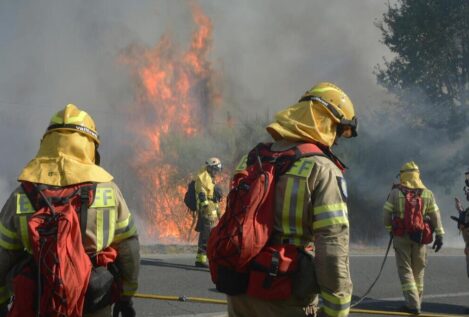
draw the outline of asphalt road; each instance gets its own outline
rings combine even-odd
[[[219,299],[225,299],[224,295],[216,291],[212,283],[207,269],[195,268],[193,264],[195,255],[191,254],[179,255],[153,255],[143,256],[141,264],[140,285],[139,292],[148,294],[205,297]],[[445,254],[429,255],[425,278],[425,285],[423,311],[431,313],[469,315],[466,310],[469,306],[469,281],[465,269],[465,257],[449,252]],[[135,304],[138,316],[214,316],[218,317],[226,316],[224,305],[142,299],[135,299]],[[369,295],[357,308],[384,310],[394,310],[403,304],[403,300],[396,269],[394,256],[392,250],[384,269],[382,276]],[[378,273],[381,264],[384,251],[378,251],[373,254],[356,254],[351,256],[351,272],[354,285],[354,301],[363,295]],[[354,314],[350,316],[361,316],[361,314]]]

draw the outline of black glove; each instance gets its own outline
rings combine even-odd
[[[213,200],[215,202],[220,202],[222,200],[223,196],[223,192],[220,186],[216,185],[215,185],[214,189]]]
[[[0,317],[6,317],[8,314],[8,300],[7,302],[1,305],[0,306]]]
[[[443,245],[443,237],[441,235],[437,235],[433,244],[432,249],[434,249],[436,253],[437,252],[440,250]]]
[[[113,313],[113,317],[119,317],[119,312],[121,317],[135,317],[136,315],[135,308],[134,310],[132,298],[123,298],[114,304]]]

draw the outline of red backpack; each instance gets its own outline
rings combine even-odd
[[[219,222],[212,230],[208,241],[207,254],[210,265],[211,278],[219,291],[232,295],[245,293],[248,287],[250,266],[253,260],[267,244],[272,233],[274,221],[274,211],[275,183],[279,176],[287,172],[295,161],[303,157],[325,154],[316,144],[304,143],[285,151],[276,152],[271,150],[271,143],[261,143],[248,153],[247,166],[244,170],[235,174],[231,182],[231,189],[227,197],[226,210]]]
[[[393,233],[397,236],[403,236],[406,232],[413,241],[423,244],[430,244],[433,240],[433,230],[428,222],[424,221],[423,212],[424,203],[422,197],[423,189],[410,189],[399,185],[395,187],[400,190],[403,195],[405,200],[404,205],[404,218],[395,217],[393,221]]]
[[[89,183],[75,185],[64,187],[55,187],[27,182],[23,182],[22,187],[33,207],[36,210],[28,220],[28,230],[33,260],[30,265],[25,265],[22,270],[15,278],[13,282],[15,295],[13,304],[8,316],[23,316],[78,317],[83,315],[84,302],[92,267],[90,259],[86,253],[82,241],[82,230],[86,229],[86,212],[94,199],[96,185]],[[84,216],[81,223],[78,217],[79,212]]]

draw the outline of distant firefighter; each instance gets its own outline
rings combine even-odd
[[[417,165],[412,161],[403,165],[400,171],[400,183],[394,185],[384,205],[384,226],[393,236],[397,267],[405,300],[405,305],[400,309],[406,312],[414,314],[420,313],[424,286],[424,271],[426,264],[426,244],[433,242],[433,232],[436,236],[432,248],[437,252],[442,248],[444,231],[440,217],[440,212],[432,192],[426,188],[420,178],[420,172]]]
[[[206,161],[204,166],[200,170],[195,180],[195,190],[196,206],[197,222],[196,229],[199,233],[198,248],[195,262],[195,266],[200,267],[208,267],[207,254],[207,243],[211,230],[215,225],[220,216],[219,202],[222,200],[222,193],[220,187],[215,184],[215,176],[222,171],[222,165],[221,160],[215,157],[211,157]]]
[[[462,234],[465,244],[465,250],[464,250],[466,257],[466,263],[468,278],[469,276],[469,207],[464,209],[459,199],[455,197],[456,208],[459,213],[458,217],[450,217],[457,221],[458,228]],[[469,202],[469,168],[465,174],[465,182],[464,191],[467,199]]]

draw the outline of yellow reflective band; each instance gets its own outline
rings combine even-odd
[[[247,154],[243,156],[238,164],[235,169],[236,172],[239,172],[245,170],[247,166],[247,160],[248,156]]]
[[[435,231],[436,234],[439,235],[443,235],[445,232],[443,228],[441,226],[440,228],[436,228]]]
[[[415,282],[411,282],[411,283],[402,284],[402,291],[406,291],[417,290],[417,286]]]
[[[89,208],[103,208],[114,207],[116,206],[116,202],[115,195],[113,188],[109,187],[97,187],[96,191],[96,195],[93,203],[91,207]]]
[[[393,211],[393,204],[387,201],[386,201],[383,208],[384,210],[389,212],[392,213]]]
[[[343,210],[346,212],[347,212],[347,207],[346,203],[342,202],[342,203],[331,204],[318,206],[313,208],[315,216],[316,215],[322,213],[328,212],[332,211]]]
[[[331,294],[327,292],[323,291],[321,291],[321,295],[323,298],[325,300],[329,302],[334,304],[343,305],[350,304],[352,297],[352,295],[348,295],[343,297],[338,297]]]
[[[401,192],[399,190],[398,197],[399,203],[399,207],[398,214],[399,212],[399,217],[402,218],[404,217],[404,204],[405,198]]]
[[[135,225],[127,231],[121,234],[116,234],[113,242],[118,242],[122,240],[126,239],[135,235],[136,235],[137,231],[137,229]]]
[[[16,196],[16,214],[20,215],[23,214],[31,214],[35,212],[35,210],[32,206],[29,200],[25,194],[17,193]]]
[[[116,212],[114,208],[110,209],[104,208],[98,208],[96,215],[96,234],[97,240],[96,245],[97,251],[104,249],[112,243],[114,239],[116,223]]]
[[[16,232],[14,231],[12,231],[7,228],[0,222],[0,234],[2,234],[9,238],[14,239],[18,239],[18,236]]]
[[[421,291],[419,292],[423,291],[424,287],[424,285],[422,284],[417,284],[416,282],[416,284],[418,291]]]
[[[104,232],[103,223],[104,219],[103,212],[105,210],[101,209],[98,209],[96,215],[96,225],[97,245],[96,247],[98,252],[102,250],[103,248],[103,238]]]
[[[123,295],[128,296],[133,296],[136,292],[138,288],[138,284],[137,283],[133,283],[125,282],[124,280],[123,287]]]
[[[117,230],[122,229],[128,226],[130,219],[130,215],[131,217],[130,213],[128,218],[124,220],[116,223],[116,225],[115,229]]]
[[[349,224],[348,219],[344,217],[335,217],[333,218],[332,218],[316,221],[313,224],[313,230],[335,225],[344,225],[348,226]]]
[[[286,235],[290,234],[290,205],[294,180],[294,178],[292,177],[288,177],[286,187],[283,205],[282,212],[282,225],[283,233]]]
[[[392,231],[392,226],[390,225],[386,226],[385,225],[385,229],[389,232]]]
[[[19,250],[23,249],[22,245],[20,243],[16,243],[14,244],[6,241],[0,238],[0,247],[6,250],[14,251],[15,250]]]
[[[342,93],[341,91],[333,87],[328,87],[320,88],[318,87],[311,91],[311,93],[321,93],[329,91],[335,91],[341,93]]]
[[[31,247],[29,239],[28,226],[28,221],[27,216],[20,216],[19,219],[20,223],[20,227],[21,239],[24,247],[30,254],[31,252]]]
[[[304,159],[297,160],[292,166],[285,174],[303,177],[309,177],[314,166],[314,161],[313,161],[309,158],[302,158]]]
[[[295,223],[296,231],[296,235],[301,236],[303,235],[303,218],[304,198],[306,186],[306,178],[305,180],[304,178],[299,180],[297,199],[296,208]]]

